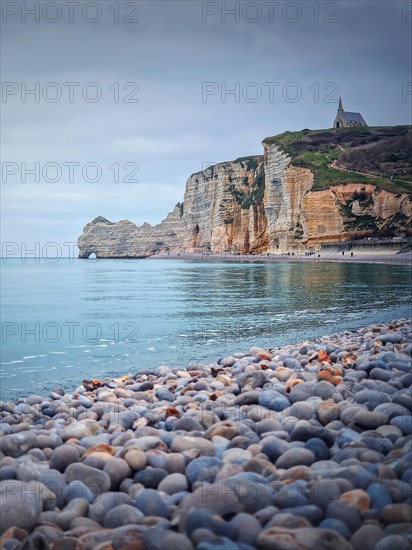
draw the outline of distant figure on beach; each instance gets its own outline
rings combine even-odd
[[[342,256],[344,256],[344,251],[342,251]]]
[[[351,252],[351,257],[353,257],[353,252]]]

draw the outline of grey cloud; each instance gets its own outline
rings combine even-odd
[[[100,214],[113,219],[129,218],[135,221],[159,222],[183,195],[186,178],[206,162],[218,162],[250,154],[261,153],[261,139],[288,130],[331,126],[337,104],[324,102],[332,88],[322,88],[332,82],[338,87],[333,99],[342,93],[345,108],[361,111],[369,124],[398,124],[411,122],[411,100],[402,102],[402,82],[411,81],[410,24],[402,22],[403,1],[320,2],[320,23],[314,23],[311,2],[295,2],[302,8],[302,19],[294,24],[278,17],[287,2],[281,2],[274,22],[269,21],[263,3],[257,4],[266,16],[256,23],[246,21],[222,23],[220,13],[202,23],[202,1],[149,1],[139,3],[139,24],[114,24],[106,1],[103,21],[91,25],[78,19],[73,23],[19,23],[15,18],[3,25],[3,81],[28,82],[98,82],[104,91],[104,98],[94,105],[77,96],[74,103],[21,102],[18,95],[2,104],[4,146],[2,153],[3,161],[32,162],[97,161],[103,166],[133,161],[139,164],[139,185],[114,187],[107,176],[100,186],[61,184],[56,193],[46,185],[32,192],[20,185],[2,185],[3,228],[7,237],[48,239],[51,232],[59,239],[74,240],[88,220]],[[237,81],[242,88],[249,82],[256,82],[263,94],[259,102],[249,102],[241,95],[238,104],[230,95],[222,102],[222,86],[233,87]],[[139,84],[139,104],[114,103],[110,86],[133,81]],[[291,102],[284,98],[284,87],[295,81],[303,94],[299,101]],[[215,82],[219,92],[202,102],[202,82]],[[339,7],[338,23],[323,23],[329,4]],[[265,82],[280,82],[274,90],[274,101],[270,103]],[[319,101],[315,102],[315,86],[319,86]],[[43,222],[38,224],[39,211]]]

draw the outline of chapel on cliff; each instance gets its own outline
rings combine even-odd
[[[341,96],[339,102],[337,113],[333,125],[334,128],[363,126],[367,126],[367,124],[360,112],[354,112],[344,111],[342,104]]]

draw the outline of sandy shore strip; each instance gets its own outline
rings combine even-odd
[[[304,254],[248,254],[233,254],[226,252],[217,254],[207,253],[185,253],[187,252],[152,255],[149,259],[153,260],[160,259],[181,260],[205,262],[231,262],[235,263],[250,262],[260,263],[293,262],[326,263],[330,262],[337,263],[377,263],[412,266],[412,251],[406,253],[398,254],[389,248],[387,251],[353,251],[353,256],[351,256],[351,251],[346,251],[343,256],[340,250],[332,252],[324,251],[309,256]]]
[[[86,380],[71,393],[57,387],[46,397],[34,395],[0,404],[0,547],[9,550],[45,549],[108,550],[185,550],[270,550],[330,550],[406,550],[412,546],[412,517],[412,318],[365,327],[275,349],[250,348],[206,365],[195,363],[180,368],[158,367],[155,372],[144,370],[115,379]]]

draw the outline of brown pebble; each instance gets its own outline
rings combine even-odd
[[[368,510],[370,506],[370,500],[369,496],[367,492],[361,489],[353,489],[355,490],[348,491],[344,493],[340,496],[340,500],[344,500],[349,504],[356,507],[360,512],[364,512]]]
[[[28,535],[27,531],[26,531],[15,526],[11,526],[13,527],[10,527],[1,535],[0,540],[0,548],[4,548],[6,542],[11,539],[15,539],[21,541],[23,541]]]
[[[89,448],[82,456],[82,460],[88,456],[94,453],[105,453],[110,455],[113,456],[115,455],[115,448],[107,444],[100,444],[96,446]]]

